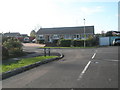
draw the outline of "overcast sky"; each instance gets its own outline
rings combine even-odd
[[[95,33],[101,33],[101,31],[105,31],[106,32],[112,30],[118,30],[118,1],[120,0],[110,0],[106,1],[102,0],[89,0],[89,3],[88,0],[45,0],[0,0],[0,32],[4,32],[2,33],[9,32],[19,32],[22,34],[28,34],[34,29],[37,31],[40,27],[44,28],[57,27],[66,27],[79,26],[83,26],[84,24],[83,18],[84,20],[84,17],[86,21],[85,24],[88,25],[94,25],[95,29]]]

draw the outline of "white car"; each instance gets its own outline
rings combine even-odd
[[[36,41],[36,39],[34,39],[33,38],[32,43],[35,43]]]
[[[119,45],[120,47],[120,38],[117,38],[113,40],[113,44],[114,46]]]

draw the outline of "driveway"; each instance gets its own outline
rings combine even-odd
[[[118,47],[104,47],[102,48],[81,49],[53,49],[54,53],[55,51],[62,52],[65,56],[63,59],[46,64],[22,73],[4,80],[3,79],[2,85],[3,83],[3,88],[73,88],[73,89],[76,88],[118,88]]]
[[[21,43],[25,46],[32,47],[44,47],[46,45],[42,44],[30,43]]]

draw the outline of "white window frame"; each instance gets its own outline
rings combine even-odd
[[[59,39],[59,35],[55,34],[53,35],[53,39]]]
[[[44,35],[40,35],[38,36],[40,40],[43,39],[44,39]]]

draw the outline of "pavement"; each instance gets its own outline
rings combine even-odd
[[[25,72],[19,74],[15,76],[9,78],[2,81],[3,88],[71,88],[70,90],[73,88],[118,88],[118,47],[101,47],[103,48],[98,48],[80,49],[52,49],[51,52],[60,52],[64,54],[64,58],[60,60],[45,64],[37,67]],[[43,51],[34,47],[25,47],[26,50],[32,50],[38,52],[38,53],[43,52]]]
[[[46,44],[42,44],[30,43],[23,43],[22,42],[23,46],[27,46],[30,47],[28,46],[37,47],[44,47],[45,45]]]

